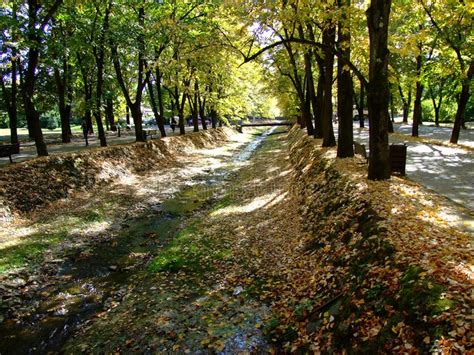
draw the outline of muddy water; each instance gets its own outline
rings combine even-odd
[[[59,351],[75,327],[120,302],[131,286],[130,279],[136,274],[143,271],[143,266],[185,225],[187,217],[196,210],[212,205],[213,198],[219,192],[219,188],[233,171],[246,162],[262,141],[274,130],[270,129],[254,139],[237,154],[226,169],[211,172],[207,175],[198,177],[187,187],[160,204],[149,208],[142,216],[122,222],[117,237],[105,238],[91,247],[70,252],[66,260],[60,263],[52,282],[22,301],[25,308],[31,307],[32,314],[20,320],[6,319],[0,324],[0,354],[41,353],[52,351]]]

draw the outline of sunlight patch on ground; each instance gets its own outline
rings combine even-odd
[[[108,230],[111,225],[111,221],[101,221],[99,222],[93,222],[83,227],[72,229],[71,232],[73,234],[85,233],[86,234],[96,234],[104,232]]]
[[[240,214],[249,213],[266,206],[273,200],[278,197],[278,192],[273,192],[268,194],[254,198],[251,202],[241,206],[232,205],[232,206],[225,207],[216,211],[211,214],[211,216],[223,216],[235,214]]]
[[[474,265],[470,264],[461,263],[454,267],[455,271],[465,276],[467,280],[471,281],[472,283],[474,280]]]

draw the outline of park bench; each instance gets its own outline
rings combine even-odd
[[[392,144],[389,148],[389,155],[391,171],[391,174],[396,173],[400,174],[401,176],[405,176],[406,159],[407,153],[407,148],[406,144]]]
[[[364,144],[361,144],[355,141],[353,142],[354,146],[354,153],[360,155],[366,160],[368,160],[366,149]]]
[[[155,135],[159,134],[157,132],[157,130],[144,130],[144,137],[146,141],[149,136],[151,140],[152,138],[153,140],[153,135],[157,136]]]
[[[19,152],[20,146],[18,142],[17,144],[10,144],[0,145],[0,157],[9,157],[10,163],[13,163],[12,158],[11,156],[14,154],[19,154]]]

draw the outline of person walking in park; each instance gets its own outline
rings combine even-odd
[[[88,146],[88,140],[89,128],[86,119],[83,119],[82,123],[81,125],[84,138],[86,146]]]
[[[175,118],[173,116],[171,119],[171,125],[170,125],[173,132],[175,132],[176,124],[177,123]]]

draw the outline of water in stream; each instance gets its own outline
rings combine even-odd
[[[61,263],[51,281],[21,302],[27,306],[33,305],[34,310],[31,315],[19,321],[6,318],[0,325],[0,354],[21,353],[42,353],[50,351],[60,351],[62,346],[77,325],[86,321],[109,307],[111,303],[119,303],[129,289],[129,279],[139,272],[144,272],[144,266],[182,228],[191,213],[212,203],[214,195],[218,193],[216,186],[223,186],[230,173],[246,161],[262,142],[275,129],[270,129],[255,138],[233,157],[232,161],[226,169],[213,171],[206,175],[195,177],[193,186],[188,186],[159,205],[150,207],[142,216],[127,220],[121,225],[117,236],[96,244],[86,249],[72,250],[65,261]],[[236,343],[244,335],[236,334],[235,339]],[[205,188],[212,185],[214,189]]]

